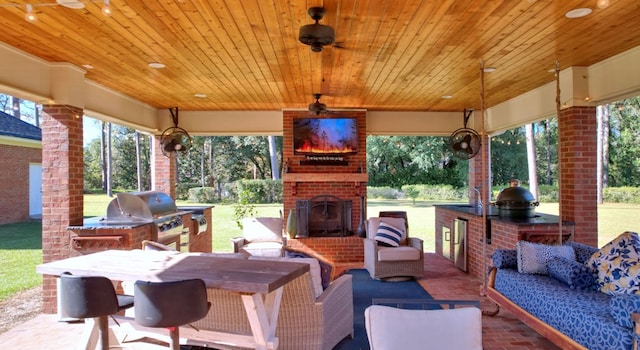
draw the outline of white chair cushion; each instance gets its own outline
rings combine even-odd
[[[282,257],[282,243],[278,242],[268,241],[259,241],[246,244],[240,248],[250,255],[254,256],[273,257]]]
[[[480,309],[473,307],[467,307],[454,309],[434,310],[409,310],[379,305],[372,305],[365,310],[365,326],[371,350],[399,350],[451,349],[482,350],[482,317]]]
[[[281,218],[273,217],[261,217],[257,218],[251,217],[242,219],[243,233],[243,237],[246,241],[251,242],[282,241],[283,221]]]
[[[414,261],[420,259],[420,252],[418,249],[408,246],[401,246],[397,247],[378,247],[378,261]]]
[[[317,259],[313,258],[298,258],[276,257],[278,258],[259,256],[251,256],[247,258],[250,260],[275,260],[289,262],[307,263],[310,267],[309,273],[312,281],[312,286],[315,298],[318,298],[323,292],[321,273],[320,265]]]

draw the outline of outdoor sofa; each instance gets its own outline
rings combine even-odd
[[[310,264],[310,271],[285,285],[277,323],[276,333],[279,343],[278,349],[301,350],[331,350],[343,339],[348,336],[354,337],[352,276],[345,274],[331,281],[323,278],[318,260],[313,258],[284,257],[280,258],[250,257],[248,259],[275,259],[283,261],[305,262]],[[212,304],[208,316],[192,324],[198,329],[246,334],[251,333],[249,322],[239,294],[218,289],[208,289],[208,300]],[[237,349],[231,344],[215,344],[214,348],[227,349]],[[233,254],[239,258],[244,258],[238,254]]]
[[[491,299],[562,349],[589,349],[593,350],[636,349],[639,333],[640,299],[638,279],[640,244],[635,233],[625,233],[601,249],[573,242],[560,246],[534,247],[547,252],[539,255],[537,273],[525,267],[523,272],[522,265],[533,265],[520,255],[532,245],[524,243],[513,250],[499,249],[495,251],[492,258],[493,262],[486,294]],[[560,256],[567,252],[574,255],[574,259]],[[564,253],[549,253],[561,249]],[[621,240],[624,236],[632,242]]]

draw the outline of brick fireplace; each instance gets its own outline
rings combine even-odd
[[[326,117],[356,118],[358,133],[358,152],[354,154],[341,156],[344,160],[340,162],[327,162],[310,160],[307,156],[299,155],[294,155],[293,144],[293,119],[310,117],[307,111],[283,111],[283,159],[285,163],[285,171],[282,176],[283,182],[283,204],[285,214],[291,210],[296,211],[297,201],[304,201],[323,196],[330,196],[349,203],[351,217],[344,220],[346,233],[306,237],[297,237],[288,241],[290,247],[321,255],[335,263],[355,263],[364,261],[362,238],[358,237],[356,233],[360,218],[362,202],[366,202],[366,193],[368,178],[366,171],[366,111],[347,111]]]

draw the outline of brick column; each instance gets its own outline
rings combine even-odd
[[[469,160],[468,179],[468,183],[469,191],[468,189],[469,203],[473,204],[477,204],[477,194],[473,189],[479,186],[483,203],[484,204],[489,204],[491,185],[491,172],[490,149],[490,137],[486,136],[481,136],[483,139],[482,147],[480,151],[476,156]],[[486,158],[485,174],[482,173],[482,158],[484,154]],[[465,160],[458,160],[462,162]]]
[[[43,262],[60,260],[70,256],[70,239],[67,227],[71,225],[83,225],[83,125],[82,120],[83,110],[79,108],[65,105],[44,105],[42,115],[42,181],[43,203],[42,226],[42,240]],[[43,313],[56,313],[56,277],[45,275],[43,279]]]
[[[176,160],[175,156],[167,157],[162,153],[162,147],[160,143],[160,135],[153,136],[151,173],[152,181],[152,189],[156,191],[161,191],[171,196],[175,201],[176,195]]]
[[[560,183],[561,212],[563,220],[575,222],[575,232],[574,237],[575,241],[597,247],[598,241],[597,198],[597,156],[597,132],[596,107],[584,106],[566,108],[561,111],[558,119],[559,139],[558,155],[560,160]]]

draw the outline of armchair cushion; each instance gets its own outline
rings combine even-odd
[[[380,247],[378,251],[378,261],[382,262],[387,261],[412,261],[419,260],[421,257],[420,251],[414,247],[406,246],[399,247]]]
[[[252,242],[242,246],[241,250],[247,253],[248,256],[255,256],[278,257],[282,257],[282,250],[283,246],[282,243],[276,242]]]
[[[398,247],[404,235],[404,230],[396,227],[388,223],[381,221],[376,232],[375,240],[378,241],[378,244],[387,247]]]
[[[250,217],[242,219],[242,227],[243,229],[242,234],[244,239],[249,243],[260,242],[282,242],[283,228],[283,221],[281,218],[273,217]]]

